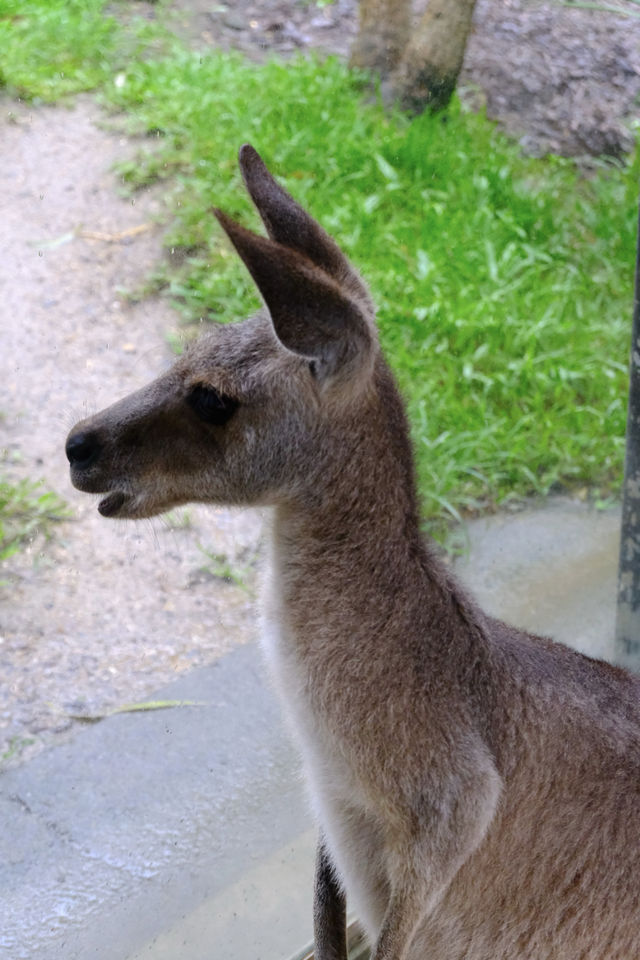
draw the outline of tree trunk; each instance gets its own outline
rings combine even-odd
[[[427,108],[433,111],[441,110],[447,106],[455,89],[459,73],[462,66],[467,40],[471,27],[475,0],[429,0],[427,8],[408,44],[392,79],[394,94],[404,108],[418,113]]]
[[[385,78],[395,69],[409,40],[411,21],[411,0],[359,0],[359,31],[351,51],[350,66],[373,70]]]

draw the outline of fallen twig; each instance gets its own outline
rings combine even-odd
[[[88,723],[93,723],[121,713],[142,712],[166,709],[173,709],[183,707],[201,707],[211,705],[204,701],[186,700],[157,700],[126,704],[114,708],[103,713],[97,714],[69,713],[68,715],[71,719]]]
[[[75,231],[75,235],[84,239],[90,239],[110,243],[117,243],[129,238],[140,234],[152,228],[153,223],[143,223],[116,233],[79,229]]]

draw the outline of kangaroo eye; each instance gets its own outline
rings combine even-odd
[[[193,388],[188,396],[187,401],[198,417],[205,422],[216,425],[223,425],[229,420],[239,405],[235,399],[221,394],[212,388],[204,385],[198,385]]]

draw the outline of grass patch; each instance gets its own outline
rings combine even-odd
[[[117,71],[133,60],[161,47],[166,34],[157,23],[148,23],[131,13],[131,0],[0,0],[0,88],[4,87],[10,95],[33,101],[52,102],[69,95],[94,89],[113,77]],[[126,19],[127,30],[120,26]]]
[[[117,44],[118,26],[114,18],[103,13],[108,0],[0,0],[0,82],[12,94],[29,99],[36,98],[46,101],[51,101],[63,95],[93,88],[106,79],[110,72],[110,64]]]
[[[197,544],[199,549],[206,559],[199,569],[213,578],[234,585],[251,594],[251,590],[247,582],[251,577],[252,571],[250,561],[243,565],[239,565],[228,556],[208,549],[201,544]]]
[[[101,0],[0,0],[0,63],[6,83],[33,96],[60,96],[62,77],[37,80],[43,62],[73,52],[75,66],[57,69],[77,85],[101,84],[105,103],[121,113],[129,131],[147,137],[139,157],[120,170],[131,190],[165,178],[172,226],[167,242],[174,252],[153,282],[168,289],[188,320],[226,320],[243,316],[258,305],[256,290],[209,212],[219,205],[255,229],[258,223],[240,183],[235,154],[241,142],[251,141],[286,186],[333,234],[369,282],[377,302],[382,341],[408,402],[417,450],[419,478],[428,518],[494,506],[508,499],[565,487],[588,486],[604,496],[618,490],[622,473],[638,171],[637,159],[625,166],[601,166],[586,178],[570,161],[526,159],[481,116],[468,114],[455,103],[446,116],[409,118],[363,102],[361,79],[335,60],[272,61],[259,68],[230,53],[195,53],[164,37],[162,57],[154,54],[151,28],[120,31]],[[61,47],[30,38],[28,29],[42,30],[51,19]],[[17,38],[30,56],[7,53]]]
[[[52,524],[69,516],[68,510],[64,502],[54,492],[42,492],[40,484],[27,481],[11,482],[5,478],[0,478],[0,561],[6,560],[12,555],[25,543],[33,539],[40,532],[46,536],[50,534]]]
[[[428,516],[490,507],[515,497],[581,485],[616,491],[621,479],[635,231],[637,166],[601,166],[587,179],[571,161],[526,159],[482,117],[453,106],[446,117],[425,116],[412,120],[363,103],[359,79],[334,60],[278,62],[256,67],[231,54],[198,55],[176,46],[170,58],[130,65],[119,88],[108,88],[109,103],[126,111],[130,130],[149,134],[149,148],[121,170],[132,189],[166,176],[172,184],[171,208],[175,219],[168,243],[184,262],[180,271],[168,267],[157,280],[167,286],[188,319],[233,319],[258,306],[253,286],[208,211],[217,204],[255,229],[257,221],[238,179],[236,149],[243,140],[252,141],[288,188],[338,240],[370,283],[378,305],[382,341],[408,402],[417,449],[419,477]]]
[[[17,759],[23,753],[25,749],[35,743],[35,739],[27,737],[14,736],[9,739],[6,750],[0,754],[0,770],[4,764],[8,764],[12,760]]]

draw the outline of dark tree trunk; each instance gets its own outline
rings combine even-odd
[[[385,79],[397,66],[409,40],[411,20],[411,0],[359,0],[359,32],[352,48],[350,62],[352,66],[373,70]]]
[[[414,112],[422,112],[425,108],[434,111],[446,108],[454,91],[462,65],[467,41],[471,28],[475,0],[429,0],[427,8],[416,29],[414,30],[392,79],[393,91],[396,98],[405,108]]]
[[[390,79],[389,91],[393,99],[412,112],[420,112],[426,109],[436,111],[446,107],[454,91],[463,61],[466,45],[472,22],[475,0],[429,0],[426,10],[416,27],[412,31],[411,0],[359,0],[359,32],[351,52],[351,65],[372,70],[384,80]]]

